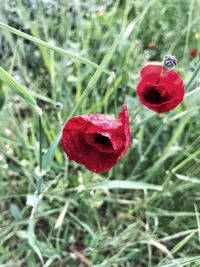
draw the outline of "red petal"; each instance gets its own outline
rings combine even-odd
[[[149,64],[144,67],[142,69],[140,73],[141,78],[143,78],[148,75],[156,74],[158,76],[160,75],[163,69],[164,68],[160,65],[155,65]]]
[[[91,148],[87,152],[86,158],[84,159],[84,163],[83,163],[87,169],[96,173],[100,173],[105,172],[112,168],[118,161],[119,160],[118,155],[116,155],[112,153],[103,153],[95,150]]]
[[[107,114],[88,114],[86,115],[82,115],[81,117],[85,120],[98,127],[103,130],[104,129],[113,129],[117,128],[121,126],[121,123],[117,120],[116,120],[114,116]]]
[[[87,149],[86,143],[84,141],[83,136],[83,132],[84,132],[86,127],[85,122],[81,117],[74,117],[69,120],[64,127],[61,140],[61,144],[63,149],[66,153],[68,156],[68,158],[76,161],[80,163],[81,163],[83,157]]]
[[[178,86],[183,84],[183,80],[182,79],[177,72],[176,72],[172,70],[171,71],[167,71],[162,74],[160,79],[160,83],[168,85],[174,84],[172,85],[178,85]]]
[[[128,108],[126,104],[127,103],[124,103],[123,108],[121,112],[118,117],[122,124],[124,129],[125,140],[124,145],[124,150],[121,152],[120,157],[122,157],[127,151],[129,147],[130,143],[130,124],[129,117]]]

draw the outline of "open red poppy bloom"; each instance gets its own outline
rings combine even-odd
[[[74,160],[78,163],[85,165],[86,168],[96,173],[104,172],[112,168],[118,161],[127,151],[130,143],[130,134],[129,117],[128,110],[126,104],[124,104],[122,112],[119,115],[117,120],[113,115],[103,114],[89,114],[71,118],[64,127],[62,135],[61,144],[63,149],[67,155],[70,160]]]
[[[140,102],[145,106],[154,111],[159,113],[166,112],[173,109],[182,102],[184,95],[184,86],[183,81],[179,75],[175,71],[171,70],[163,72],[163,66],[159,65],[148,65],[141,69],[141,79],[137,87],[137,92]]]

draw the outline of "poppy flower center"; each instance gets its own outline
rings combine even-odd
[[[94,138],[96,143],[104,146],[112,146],[111,142],[109,138],[98,133],[95,133]]]
[[[92,146],[98,148],[96,149],[102,152],[109,153],[113,152],[113,147],[111,141],[108,137],[101,134],[97,132],[93,133],[88,133],[84,135],[84,138],[86,142]]]
[[[164,86],[160,85],[156,86],[152,85],[153,86],[148,85],[146,89],[147,90],[144,90],[143,96],[146,101],[151,104],[160,104],[169,100],[170,96],[168,92],[166,90]]]

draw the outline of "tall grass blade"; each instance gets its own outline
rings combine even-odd
[[[91,185],[87,188],[90,189],[94,190],[101,189],[134,189],[147,190],[151,190],[162,191],[162,186],[151,184],[141,182],[122,180],[115,180],[111,181],[107,181],[102,183]]]
[[[31,96],[29,92],[17,82],[12,78],[12,76],[1,67],[0,68],[0,78],[3,82],[17,94],[26,101],[29,106],[36,112],[40,114],[42,113],[42,112],[41,108],[37,105],[35,99]]]
[[[94,68],[98,68],[98,64],[95,63],[89,60],[74,53],[58,47],[51,44],[35,37],[25,33],[21,31],[7,25],[1,22],[0,23],[0,28],[4,29],[23,38],[28,40],[38,45],[40,45],[50,49],[58,53],[62,54],[87,65]],[[110,75],[111,75],[111,72],[107,71],[108,70],[103,69],[103,71]]]

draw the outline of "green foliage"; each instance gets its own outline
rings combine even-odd
[[[199,213],[200,209],[199,180],[200,140],[199,136],[200,128],[199,116],[200,102],[199,77],[200,69],[199,56],[191,60],[189,53],[192,48],[200,49],[200,33],[199,0],[179,0],[104,1],[89,0],[85,1],[32,1],[0,1],[1,10],[0,20],[0,184],[0,266],[11,266],[102,267],[200,267],[199,247],[200,227]],[[73,115],[100,112],[117,114],[121,108],[125,99],[130,111],[132,143],[127,155],[109,172],[101,175],[94,174],[88,171],[84,167],[66,159],[59,145],[61,131],[65,121]],[[175,54],[179,61],[177,68],[185,82],[187,92],[184,102],[176,109],[165,114],[158,115],[140,106],[136,96],[135,89],[139,79],[140,68],[150,61],[161,61],[164,54]],[[38,106],[43,110],[42,123],[42,136],[38,126]],[[63,108],[58,110],[54,107],[57,102],[63,103]]]

